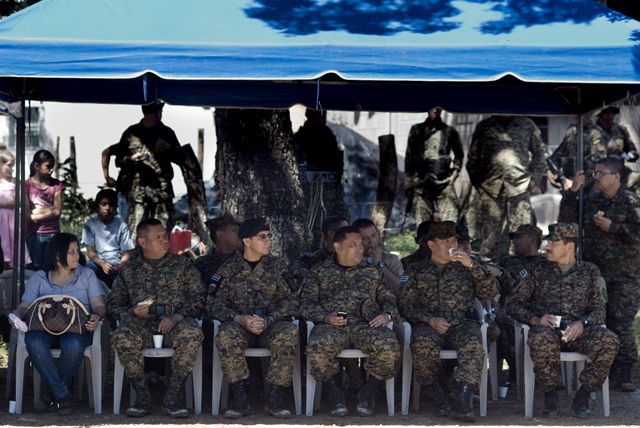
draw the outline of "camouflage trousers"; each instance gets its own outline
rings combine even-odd
[[[434,211],[434,202],[437,205],[441,221],[452,221],[457,223],[460,211],[459,201],[453,181],[437,196],[424,194],[420,195],[416,194],[413,199],[414,203],[414,216],[416,225],[420,225],[424,221],[433,221]]]
[[[173,204],[171,199],[156,200],[156,198],[148,198],[138,192],[131,191],[127,199],[128,211],[126,221],[130,231],[133,242],[137,244],[137,238],[136,227],[143,219],[152,218],[158,219],[169,233],[172,230],[175,223],[175,216]]]
[[[508,316],[504,307],[503,307],[498,310],[495,320],[501,332],[497,342],[498,358],[506,360],[511,370],[515,370],[516,359],[515,354],[515,331],[513,319]]]
[[[560,358],[560,352],[577,352],[588,356],[591,361],[580,374],[579,381],[588,392],[594,392],[601,388],[609,373],[610,368],[619,349],[619,340],[613,332],[603,327],[597,326],[587,326],[579,337],[573,341],[563,342],[561,330],[543,326],[537,325],[532,327],[529,333],[528,344],[530,348],[530,355],[533,362],[536,386],[543,391],[549,391],[556,388],[559,376]]]
[[[475,221],[469,223],[470,229],[473,223],[478,230],[470,233],[473,238],[480,237],[479,257],[482,262],[495,262],[504,256],[508,255],[510,243],[508,233],[515,231],[521,224],[536,224],[535,218],[530,201],[530,195],[529,191],[514,197],[506,197],[503,190],[497,198],[492,197],[482,189],[478,189],[477,194],[476,208],[469,213],[476,216]]]
[[[144,358],[141,353],[144,349],[154,347],[153,340],[153,335],[158,333],[158,326],[161,318],[145,319],[125,315],[120,321],[119,325],[112,336],[112,346],[118,353],[118,357],[128,377],[134,379],[144,378]],[[164,335],[163,347],[173,348],[175,352],[171,362],[172,371],[177,374],[188,374],[192,371],[196,358],[198,349],[204,338],[202,330],[194,318],[183,318],[173,329],[169,334]]]
[[[633,328],[633,322],[640,308],[640,268],[637,267],[634,269],[622,271],[608,272],[605,269],[602,274],[606,282],[608,296],[606,326],[617,335],[620,341],[620,350],[616,358],[616,364],[631,364],[637,360],[638,349]]]
[[[271,357],[269,371],[266,377],[267,383],[287,387],[292,384],[292,376],[295,359],[299,349],[299,334],[295,325],[287,321],[279,321],[259,335],[251,333],[239,324],[230,320],[221,324],[214,340],[221,360],[222,372],[229,383],[236,383],[241,380],[247,379],[250,375],[245,355],[245,350],[250,347],[260,347],[270,349]]]
[[[437,380],[441,365],[440,351],[444,349],[457,351],[457,365],[454,371],[454,377],[457,382],[467,382],[478,388],[480,384],[483,363],[485,363],[485,356],[482,344],[482,337],[479,323],[468,320],[464,320],[459,323],[451,326],[444,335],[439,333],[427,323],[419,323],[412,328],[411,341],[410,347],[413,355],[414,371],[414,377],[421,384],[430,384]]]
[[[312,329],[307,346],[307,354],[311,367],[311,375],[318,381],[325,382],[338,373],[340,366],[337,357],[344,349],[354,348],[359,349],[370,356],[364,366],[365,370],[372,376],[380,380],[387,380],[394,377],[394,365],[400,357],[400,346],[393,331],[385,327],[374,328],[363,322],[354,322],[350,321],[347,325],[340,327],[324,324],[317,325]]]

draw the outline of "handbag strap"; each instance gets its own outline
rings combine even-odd
[[[72,312],[72,318],[69,323],[67,327],[61,332],[55,333],[49,330],[44,321],[42,315],[47,305],[43,302],[39,303],[37,310],[39,319],[43,327],[49,334],[56,335],[60,335],[65,334],[74,323],[75,321],[77,310],[75,302],[73,300],[67,304],[62,304],[63,308],[67,309],[67,312]]]

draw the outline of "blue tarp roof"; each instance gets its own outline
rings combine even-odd
[[[349,110],[424,111],[437,104],[450,111],[483,113],[574,114],[579,100],[583,112],[640,92],[640,75],[633,59],[640,39],[640,23],[589,0],[215,0],[45,0],[0,22],[0,93],[19,95],[26,76],[29,98],[37,100],[110,103],[143,103],[158,97],[172,104],[230,107],[261,107],[284,108],[298,102],[314,108],[318,100],[323,108]]]

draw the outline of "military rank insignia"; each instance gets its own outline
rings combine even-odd
[[[528,274],[527,270],[525,269],[524,269],[518,274],[523,278],[525,278]]]
[[[222,280],[222,276],[218,274],[214,274],[211,278],[211,281],[209,285],[208,294],[213,294],[220,284],[221,280]]]

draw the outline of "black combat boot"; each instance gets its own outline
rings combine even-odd
[[[625,392],[635,392],[636,390],[635,383],[634,385],[632,374],[632,364],[627,363],[623,364],[620,364],[620,373],[619,377],[621,390]]]
[[[618,363],[614,362],[611,367],[610,369],[609,376],[609,389],[612,390],[619,389],[621,386],[620,371],[620,366]]]
[[[549,418],[553,418],[559,415],[560,410],[559,403],[559,399],[555,388],[551,390],[545,392],[545,403],[543,413],[545,417]]]
[[[188,413],[187,409],[181,406],[180,401],[181,394],[185,380],[187,376],[186,374],[179,374],[174,372],[170,378],[168,390],[165,395],[162,410],[163,414],[175,418],[188,418]]]
[[[460,385],[460,390],[453,407],[453,418],[460,421],[467,422],[475,422],[475,418],[471,400],[475,389],[475,387],[467,382],[462,382]]]
[[[266,413],[276,418],[287,419],[291,417],[290,411],[284,408],[281,401],[282,393],[282,387],[277,385],[271,384],[271,389],[269,394],[268,401],[265,407]]]
[[[374,376],[370,375],[369,376],[358,396],[357,407],[357,414],[360,416],[371,416],[375,405],[375,398],[378,388],[382,381],[378,380]]]
[[[330,399],[331,405],[331,413],[333,416],[337,416],[341,417],[347,415],[348,412],[343,392],[338,386],[335,381],[335,377],[333,377],[328,381],[324,382],[324,386],[326,387],[326,391]]]
[[[225,417],[231,419],[238,419],[244,416],[249,409],[250,408],[249,397],[248,398],[244,379],[230,385],[233,392],[233,402],[230,409],[225,412]]]
[[[447,396],[442,386],[438,380],[437,380],[427,386],[431,393],[434,404],[437,410],[437,415],[440,417],[447,417],[451,415],[450,407],[448,401]]]
[[[142,417],[147,415],[151,407],[151,400],[150,393],[147,387],[146,378],[144,375],[141,379],[131,379],[132,386],[136,393],[136,400],[134,406],[127,409],[126,415],[130,417]]]
[[[589,403],[589,399],[590,393],[582,385],[577,392],[574,398],[572,405],[574,412],[576,417],[581,418],[588,418],[590,414]]]

